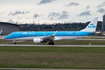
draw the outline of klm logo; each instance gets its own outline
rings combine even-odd
[[[93,24],[91,24],[87,27],[90,28],[95,28],[97,27]]]
[[[22,33],[25,34],[27,34],[27,32]]]

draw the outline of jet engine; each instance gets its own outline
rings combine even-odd
[[[41,43],[43,40],[39,38],[35,38],[33,39],[34,43]]]

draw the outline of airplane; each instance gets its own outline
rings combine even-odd
[[[48,42],[49,45],[54,45],[54,41],[65,40],[71,40],[81,38],[88,37],[96,34],[96,30],[97,26],[98,17],[95,17],[87,26],[86,28],[79,31],[40,31],[26,32],[13,32],[9,34],[9,35],[4,38],[5,39],[9,40],[13,40],[14,44],[16,44],[16,41],[21,40],[33,40],[34,43],[44,43]]]
[[[1,36],[3,33],[2,29],[1,27],[0,34]]]

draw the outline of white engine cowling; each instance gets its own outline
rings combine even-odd
[[[35,38],[33,39],[34,43],[41,43],[42,41],[43,40],[39,38]]]

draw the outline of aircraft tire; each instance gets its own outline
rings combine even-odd
[[[51,41],[47,44],[52,45],[54,45],[54,43],[55,42]]]

